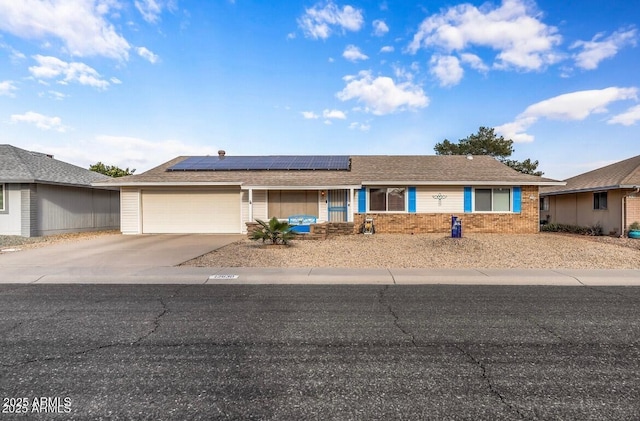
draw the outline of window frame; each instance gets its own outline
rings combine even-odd
[[[606,191],[599,191],[593,193],[593,210],[598,211],[604,210],[608,210],[608,192]],[[602,206],[602,199],[604,196],[604,206]]]
[[[472,213],[514,213],[514,196],[513,187],[507,186],[489,186],[485,187],[473,187],[472,206]],[[491,210],[477,210],[476,205],[477,202],[476,195],[477,190],[489,190],[491,193]],[[509,193],[509,210],[495,210],[495,205],[494,192],[497,190],[507,190]]]
[[[7,207],[7,203],[6,184],[2,183],[0,183],[0,200],[1,198],[0,207],[0,213],[6,213]]]
[[[377,213],[409,213],[408,208],[408,195],[409,188],[406,186],[379,186],[375,187],[371,187],[367,188],[367,202],[366,204],[368,212]],[[403,189],[403,201],[402,199],[403,209],[401,210],[389,210],[389,194],[392,189]],[[373,197],[372,191],[376,191],[378,190],[385,190],[384,200],[385,210],[376,210],[371,208],[371,201]]]
[[[540,197],[540,201],[539,208],[540,211],[549,211],[549,205],[550,199],[549,201],[549,196],[543,196],[545,197]]]

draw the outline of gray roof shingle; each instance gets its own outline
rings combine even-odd
[[[9,145],[4,144],[0,146],[0,182],[7,183],[32,183],[59,184],[79,186],[89,186],[93,183],[111,180],[111,177],[98,173],[64,162],[55,159],[45,154],[29,151]]]
[[[357,155],[351,157],[351,171],[321,170],[291,170],[217,171],[167,171],[167,169],[187,158],[183,156],[174,159],[141,174],[114,179],[100,185],[117,185],[121,186],[143,184],[220,183],[241,184],[245,186],[266,187],[287,186],[291,187],[302,186],[353,186],[368,183],[396,182],[404,184],[413,182],[417,184],[444,183],[496,183],[535,184],[558,183],[554,180],[520,173],[488,156],[474,156],[472,160],[464,156],[407,156],[383,155],[369,156]]]
[[[584,191],[604,190],[636,186],[640,186],[640,155],[597,169],[575,176],[566,180],[566,186],[552,186],[541,188],[541,194],[557,194]]]

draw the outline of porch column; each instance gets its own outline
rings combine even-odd
[[[254,218],[253,217],[253,189],[250,188],[248,191],[249,212],[248,218],[249,220],[249,222],[253,222]]]
[[[354,199],[354,189],[350,187],[349,191],[349,195],[348,210],[347,214],[348,222],[354,222],[354,205],[353,207]]]

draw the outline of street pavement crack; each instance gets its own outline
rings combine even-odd
[[[159,297],[158,300],[162,306],[162,310],[154,318],[153,322],[153,326],[151,330],[137,339],[130,344],[132,345],[139,345],[143,341],[152,335],[157,331],[160,326],[161,319],[170,311],[163,297]],[[181,291],[189,287],[189,285],[185,285],[177,288],[168,298],[173,298],[177,296]]]
[[[157,315],[155,317],[153,321],[153,326],[151,330],[147,333],[141,336],[133,342],[132,341],[131,345],[137,345],[144,340],[155,333],[159,327],[161,318],[165,316],[169,310],[165,302],[162,298],[159,298],[159,301],[162,306],[161,312]]]
[[[453,346],[460,352],[464,355],[475,365],[481,370],[481,375],[487,384],[489,389],[491,393],[497,397],[504,405],[514,412],[518,414],[521,419],[526,419],[525,415],[507,401],[503,395],[496,389],[491,380],[483,363],[472,354],[471,352],[464,348],[459,344],[453,342]]]
[[[471,361],[475,365],[481,370],[481,375],[485,382],[486,382],[490,392],[495,396],[507,407],[512,411],[518,414],[521,420],[526,418],[517,408],[510,404],[500,392],[496,389],[487,373],[486,366],[470,352],[457,343],[453,343],[453,347],[454,347]],[[386,302],[385,294],[389,288],[389,285],[385,285],[378,293],[378,302],[383,306],[385,306],[388,312],[393,318],[395,327],[405,335],[411,338],[411,342],[414,347],[420,347],[417,342],[415,335],[400,324],[400,319],[397,313],[395,312],[390,304]]]
[[[62,309],[36,318],[24,320],[18,322],[13,325],[5,330],[1,331],[0,330],[0,334],[4,335],[26,324],[50,319],[59,315],[66,311],[65,309]]]
[[[415,335],[402,326],[398,315],[393,309],[391,305],[385,302],[385,293],[388,289],[390,285],[386,285],[378,292],[378,301],[382,306],[386,306],[388,312],[393,318],[393,322],[395,327],[411,339],[411,342],[414,347],[418,347],[416,340]]]
[[[8,368],[16,367],[34,363],[58,360],[68,357],[73,356],[83,355],[109,348],[121,346],[135,346],[140,344],[141,342],[155,333],[159,327],[161,319],[170,311],[163,297],[159,297],[158,299],[162,307],[161,311],[153,318],[153,326],[150,331],[142,335],[132,342],[116,342],[92,347],[85,349],[68,352],[64,355],[50,356],[30,359],[17,362],[10,364],[0,363],[0,366]],[[188,284],[180,287],[171,295],[166,298],[173,298],[178,295],[181,291],[190,286]],[[63,309],[47,317],[52,317],[53,315],[62,313],[65,309]],[[15,329],[24,322],[22,322],[9,329]]]
[[[539,329],[551,335],[561,341],[571,345],[575,345],[570,341],[565,339],[560,335],[553,330],[541,324],[534,320],[533,319],[533,324]]]

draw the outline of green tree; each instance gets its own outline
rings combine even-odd
[[[286,222],[281,222],[275,217],[271,218],[268,222],[258,219],[255,221],[261,226],[253,232],[251,236],[251,240],[262,240],[263,243],[269,240],[273,245],[282,244],[286,245],[296,234],[290,230],[294,227]]]
[[[442,142],[436,144],[434,148],[437,155],[489,155],[516,170],[523,173],[540,176],[544,173],[536,170],[540,162],[527,159],[521,162],[516,160],[508,159],[514,151],[513,146],[513,141],[496,135],[494,129],[481,126],[477,133],[469,135],[467,138],[461,139],[457,143],[453,143],[446,139]]]
[[[137,170],[134,169],[131,170],[127,167],[126,169],[122,169],[116,166],[112,166],[106,165],[101,162],[97,162],[99,163],[94,164],[89,167],[89,170],[103,174],[112,177],[121,177],[131,175]]]

